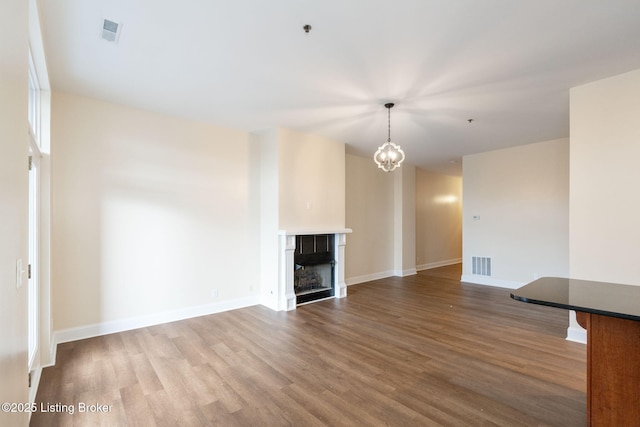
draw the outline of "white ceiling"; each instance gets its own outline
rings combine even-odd
[[[391,112],[391,138],[406,151],[407,161],[426,169],[459,175],[461,155],[563,137],[569,135],[569,88],[640,68],[640,0],[232,0],[39,0],[51,88],[164,113],[251,131],[281,126],[345,141],[349,153],[371,156],[387,136],[386,102],[397,103]],[[123,23],[119,42],[113,45],[99,38],[103,17]],[[303,30],[305,23],[314,27],[307,35]]]

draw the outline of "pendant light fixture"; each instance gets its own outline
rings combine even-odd
[[[380,169],[386,172],[392,171],[399,166],[405,160],[405,155],[403,151],[400,147],[391,141],[390,134],[390,114],[391,108],[395,105],[392,103],[388,103],[384,105],[388,110],[388,137],[387,142],[380,146],[374,155],[374,160]]]

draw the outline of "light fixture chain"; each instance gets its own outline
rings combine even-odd
[[[391,108],[387,108],[388,110],[388,141],[386,142],[391,142],[390,133],[390,112]]]

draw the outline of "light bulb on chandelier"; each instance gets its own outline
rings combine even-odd
[[[374,155],[374,160],[380,169],[386,172],[394,171],[405,159],[405,155],[400,146],[392,142],[390,136],[390,109],[395,105],[392,103],[388,103],[384,105],[388,110],[388,137],[387,142],[380,146]]]

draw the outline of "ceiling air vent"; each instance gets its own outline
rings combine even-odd
[[[112,21],[108,19],[104,19],[103,22],[101,35],[102,39],[103,39],[109,42],[117,43],[122,25],[119,23]]]

